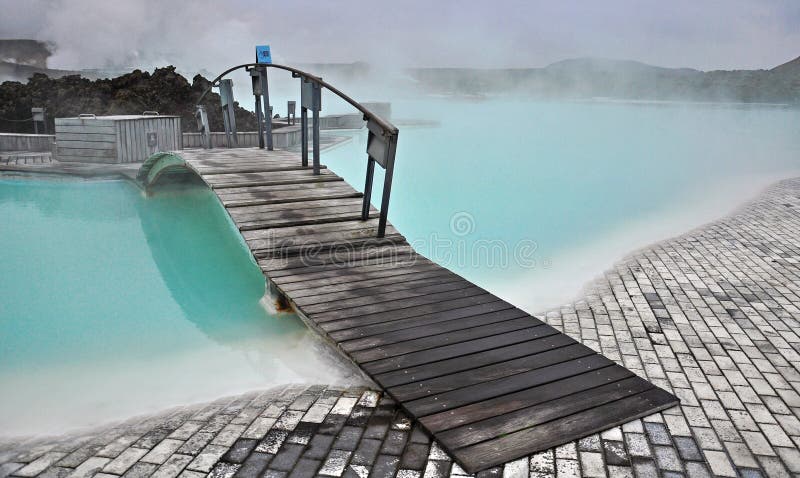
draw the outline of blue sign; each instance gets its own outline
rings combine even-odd
[[[257,63],[261,63],[270,64],[272,63],[271,51],[269,45],[261,45],[256,47],[256,59]]]

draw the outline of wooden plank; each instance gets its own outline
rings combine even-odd
[[[536,426],[561,418],[629,397],[652,389],[654,385],[641,378],[636,376],[605,384],[598,387],[585,389],[572,394],[566,394],[557,382],[545,386],[554,393],[560,393],[563,400],[550,401],[526,408],[441,432],[437,438],[452,448],[456,449],[493,439],[493,438]]]
[[[249,232],[259,233],[268,232],[246,240],[252,251],[273,250],[290,253],[295,249],[303,249],[312,254],[336,244],[349,245],[354,247],[362,243],[370,244],[390,241],[400,236],[393,227],[387,226],[384,240],[376,239],[377,231],[377,224],[369,224],[378,219],[371,219],[367,221],[350,221],[338,222],[334,224],[306,225],[277,228],[242,231],[243,236]],[[325,226],[334,226],[329,230],[317,232],[300,232],[300,228],[318,227],[322,228]]]
[[[429,430],[436,433],[453,428],[508,413],[542,403],[548,402],[576,392],[634,376],[633,372],[618,366],[610,366],[560,379],[554,382],[557,386],[550,386],[546,383],[537,385],[532,384],[527,388],[520,391],[473,403],[468,405],[431,414],[419,419]]]
[[[95,141],[73,140],[59,140],[57,144],[59,148],[67,149],[68,148],[79,149],[102,150],[116,151],[116,145],[115,141]]]
[[[317,176],[305,176],[298,175],[294,176],[287,176],[279,178],[274,177],[259,179],[255,178],[249,179],[244,179],[236,181],[223,181],[213,182],[206,180],[214,189],[237,188],[247,186],[258,186],[273,185],[292,184],[315,183],[342,181],[342,179],[337,177],[323,175]]]
[[[69,141],[77,141],[100,142],[111,142],[116,141],[116,133],[76,133],[58,132],[58,142]]]
[[[115,128],[113,125],[107,126],[102,126],[98,125],[94,126],[64,125],[56,125],[56,141],[58,141],[59,136],[61,133],[92,134],[115,134]]]
[[[549,326],[539,325],[517,331],[480,338],[431,350],[426,350],[388,358],[366,363],[362,363],[362,367],[371,375],[375,375],[395,370],[403,369],[420,365],[473,354],[487,349],[491,349],[555,335],[560,333]]]
[[[536,325],[538,321],[526,315],[522,317],[441,333],[428,335],[430,333],[423,328],[420,337],[396,343],[378,346],[349,353],[354,358],[360,362],[367,362],[389,358],[394,358],[410,354],[443,347],[481,338],[493,336],[513,331],[528,329]]]
[[[368,325],[379,324],[403,319],[423,316],[429,314],[472,306],[495,301],[498,299],[487,291],[473,296],[453,298],[432,303],[385,312],[380,312],[342,319],[332,320],[316,323],[323,331],[330,332]]]
[[[391,393],[398,399],[404,401],[413,400],[495,380],[566,361],[588,356],[595,354],[591,349],[575,342],[565,342],[562,337],[557,335],[536,341],[533,345],[538,347],[531,349],[531,354],[510,360],[495,363],[429,379],[410,382],[390,388]]]
[[[612,361],[598,354],[594,354],[589,356],[575,359],[488,382],[484,382],[438,394],[436,397],[426,397],[404,403],[408,410],[420,417],[483,401],[554,381],[594,370],[600,369],[614,365]]]
[[[389,288],[384,290],[399,290],[425,281],[427,282],[454,277],[460,277],[447,270],[439,267],[431,266],[427,269],[408,271],[404,274],[398,274],[393,269],[391,275],[372,279],[354,280],[349,276],[339,277],[333,280],[324,278],[316,281],[308,281],[297,283],[289,283],[281,287],[283,291],[290,292],[294,300],[310,296],[320,296],[340,292],[348,292],[362,294],[370,294],[375,286],[385,286]]]
[[[296,244],[284,244],[271,248],[252,251],[254,256],[258,259],[266,258],[287,257],[302,255],[314,256],[335,249],[343,247],[363,248],[396,243],[399,240],[404,240],[404,238],[393,230],[386,233],[385,237],[381,238],[377,238],[373,235],[368,237],[347,239],[341,242],[333,241],[316,244],[312,242],[304,242]]]
[[[361,351],[435,335],[458,331],[524,317],[531,319],[525,312],[514,308],[509,308],[491,313],[485,313],[443,321],[423,322],[417,321],[414,326],[371,335],[367,335],[359,328],[359,337],[349,340],[338,340],[341,348],[348,352]]]
[[[472,288],[476,286],[458,277],[452,281],[436,281],[432,284],[428,283],[417,287],[399,290],[386,290],[381,286],[377,286],[379,290],[366,294],[353,294],[349,292],[332,294],[338,299],[332,299],[329,294],[323,297],[312,296],[293,300],[307,313],[312,314],[324,312],[347,311],[353,308],[369,305],[384,305],[388,303],[395,304],[408,299],[417,299],[432,294],[461,290],[467,288]]]
[[[232,209],[229,213],[232,218],[238,222],[268,222],[272,219],[293,219],[298,220],[320,216],[329,216],[344,213],[351,216],[354,215],[360,216],[361,212],[361,201],[356,200],[354,203],[342,205],[332,205],[328,207],[316,207],[306,208],[304,203],[294,204],[288,207],[283,203],[284,208],[267,212],[258,212],[242,211],[241,208]],[[377,212],[373,207],[370,212]],[[351,200],[360,198],[348,198]]]
[[[312,257],[295,257],[259,260],[260,267],[275,282],[284,285],[294,282],[300,282],[314,279],[310,274],[317,272],[337,270],[332,276],[321,276],[320,279],[336,276],[343,275],[340,279],[353,280],[359,280],[354,276],[363,272],[360,268],[372,265],[382,265],[400,268],[409,267],[419,264],[432,265],[429,261],[416,254],[412,247],[406,243],[396,242],[391,244],[359,249],[349,248],[328,251]],[[346,277],[340,272],[346,268],[347,272]],[[393,274],[394,270],[387,273]]]
[[[450,450],[465,467],[467,472],[473,472],[500,463],[510,461],[537,451],[544,450],[602,430],[674,405],[676,401],[672,395],[660,389],[655,388],[646,392],[579,413],[535,427],[526,429],[485,442],[455,450]]]
[[[300,306],[305,308],[311,305],[325,304],[333,302],[335,306],[345,303],[344,301],[356,299],[363,301],[363,297],[385,297],[385,294],[404,293],[410,293],[423,294],[425,289],[429,290],[433,286],[455,283],[462,287],[466,284],[470,284],[459,276],[448,272],[426,277],[418,277],[414,274],[407,276],[407,280],[384,281],[376,284],[371,281],[359,281],[359,286],[343,290],[321,291],[315,288],[302,295],[292,294],[293,300]]]
[[[341,207],[345,206],[353,208],[354,207],[360,211],[362,200],[361,198],[336,198],[332,199],[323,199],[307,201],[300,205],[293,203],[282,203],[230,208],[229,213],[232,217],[240,217],[250,215],[256,215],[280,211],[295,210],[299,208],[306,210],[335,207]]]
[[[486,293],[484,290],[476,286],[469,286],[469,287],[443,292],[435,293],[418,297],[406,298],[367,305],[342,309],[328,310],[309,314],[319,323],[348,318],[367,316],[373,313],[379,313],[387,311],[393,311],[417,307],[421,305],[433,304],[448,300],[467,297]]]
[[[491,302],[478,304],[420,316],[367,325],[361,325],[350,328],[336,330],[329,333],[330,338],[338,342],[343,343],[347,341],[360,339],[369,340],[378,335],[406,331],[413,329],[421,325],[431,325],[443,322],[464,320],[467,324],[470,318],[478,316],[488,321],[492,319],[491,315],[495,313],[513,309],[512,305],[497,299]],[[391,340],[392,335],[387,335],[386,341]]]

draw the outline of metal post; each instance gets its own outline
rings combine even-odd
[[[257,123],[258,141],[258,147],[263,150],[264,147],[264,136],[263,113],[261,107],[261,96],[262,92],[260,71],[252,67],[249,71],[251,78],[252,90],[255,100],[255,111]]]
[[[264,140],[264,127],[262,119],[261,98],[257,95],[255,98],[255,110],[257,118],[258,142],[258,146],[261,150],[265,147]]]
[[[369,212],[371,200],[374,171],[375,160],[370,157],[369,156],[368,161],[366,176],[366,180],[364,190],[364,194],[362,206],[362,213],[361,217],[364,222],[369,218]]]
[[[385,167],[384,186],[382,197],[377,235],[378,238],[382,238],[385,236],[385,232],[388,215],[388,210],[393,176],[393,172],[397,139],[397,135],[394,135],[389,138],[389,152],[387,155],[387,163]]]
[[[205,149],[212,149],[210,130],[206,111],[204,106],[197,104],[196,107],[195,117],[197,122],[197,128],[201,135],[201,140],[202,144]]]
[[[307,108],[301,106],[301,142],[302,146],[301,150],[302,152],[302,166],[307,168],[308,164],[308,119]]]
[[[320,175],[320,129],[319,110],[314,108],[313,113],[313,124],[312,126],[313,130],[312,134],[313,148],[313,175]]]
[[[235,115],[233,92],[233,82],[229,79],[222,79],[219,84],[220,95],[223,111],[223,120],[226,132],[227,146],[229,147],[238,146],[238,138],[236,130]]]
[[[261,95],[263,99],[263,106],[265,119],[264,126],[265,126],[266,142],[267,149],[271,151],[275,148],[273,147],[272,126],[272,120],[270,112],[270,105],[268,84],[267,69],[265,66],[259,66],[258,70],[260,78],[261,90]]]

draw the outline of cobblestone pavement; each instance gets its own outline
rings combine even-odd
[[[631,255],[589,288],[583,300],[544,314],[548,322],[681,398],[680,406],[479,474],[483,476],[526,477],[724,477],[800,476],[800,371],[798,326],[800,308],[800,178],[779,183],[733,216]],[[464,472],[387,398],[372,390],[318,386],[290,386],[177,409],[67,437],[0,443],[0,476],[46,477],[233,476],[463,477]]]

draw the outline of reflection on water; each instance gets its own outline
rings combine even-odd
[[[0,375],[0,432],[5,435],[51,432],[185,403],[287,382],[310,381],[333,383],[348,381],[351,370],[343,367],[294,314],[274,314],[267,311],[264,279],[212,192],[198,187],[163,190],[148,199],[128,181],[42,181],[0,178],[0,220],[4,244],[0,251]]]

